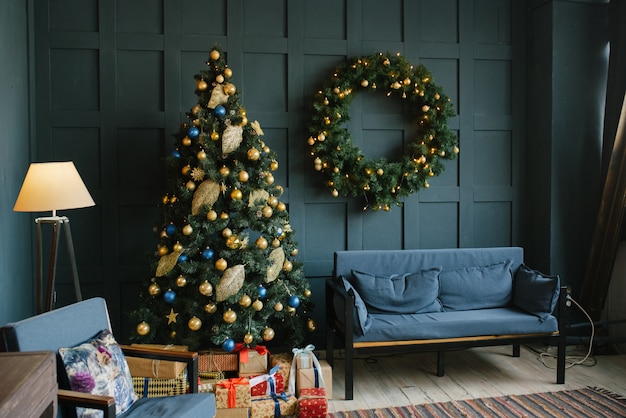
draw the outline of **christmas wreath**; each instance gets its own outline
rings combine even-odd
[[[457,137],[447,125],[447,118],[456,115],[451,101],[433,81],[431,73],[422,65],[415,67],[399,54],[378,54],[355,58],[339,65],[321,90],[316,93],[312,113],[308,127],[310,136],[308,141],[316,170],[326,175],[326,184],[333,196],[364,196],[365,202],[364,210],[368,208],[388,211],[393,204],[401,205],[400,199],[429,186],[428,179],[444,171],[443,159],[455,159],[459,151]],[[376,160],[367,159],[356,145],[351,141],[349,132],[343,124],[350,119],[349,109],[356,92],[382,90],[389,96],[398,96],[407,103],[417,133],[410,133],[414,139],[406,144],[404,154],[399,162],[389,162],[384,158]]]

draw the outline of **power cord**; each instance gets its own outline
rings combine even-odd
[[[589,343],[588,350],[585,356],[581,358],[580,356],[566,356],[566,369],[570,368],[577,365],[583,365],[592,366],[596,364],[596,360],[591,355],[592,353],[593,343],[595,336],[595,326],[593,321],[588,313],[584,309],[570,294],[566,296],[568,305],[572,303],[577,306],[580,311],[587,317],[591,327],[591,333]],[[538,359],[543,363],[545,367],[553,369],[556,368],[547,364],[546,358],[550,358],[552,359],[557,358],[555,354],[548,352],[539,353]]]

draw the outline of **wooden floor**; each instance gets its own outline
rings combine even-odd
[[[436,377],[436,353],[414,353],[361,356],[354,362],[354,400],[346,401],[344,395],[344,361],[336,358],[333,373],[333,398],[329,402],[329,412],[390,406],[396,406],[505,395],[564,390],[592,386],[600,387],[626,396],[626,354],[593,357],[583,365],[575,365],[566,370],[565,385],[556,385],[556,371],[547,367],[538,359],[537,347],[522,347],[521,358],[511,358],[511,346],[476,348],[446,353],[446,376]],[[577,360],[586,353],[584,347],[568,349],[568,359]],[[553,365],[553,359],[547,359],[546,363]],[[342,352],[336,352],[340,358]]]

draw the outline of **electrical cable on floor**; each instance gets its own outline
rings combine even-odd
[[[593,320],[577,301],[568,295],[567,299],[575,304],[578,308],[587,318],[591,326],[591,333],[587,352],[584,357],[578,356],[566,356],[566,369],[570,368],[577,365],[594,366],[596,362],[595,358],[591,357],[593,343],[595,336],[595,326]],[[556,368],[547,364],[546,358],[551,358],[553,359],[557,357],[556,355],[548,352],[539,353],[538,359],[542,362],[545,367],[553,369]]]

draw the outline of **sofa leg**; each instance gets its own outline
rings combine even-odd
[[[513,345],[512,356],[515,357],[520,357],[521,353],[521,345],[519,344],[515,344]]]
[[[354,348],[346,346],[345,349],[345,400],[353,400],[353,368]]]
[[[445,373],[445,351],[442,350],[437,352],[437,376],[439,377],[443,377]]]

